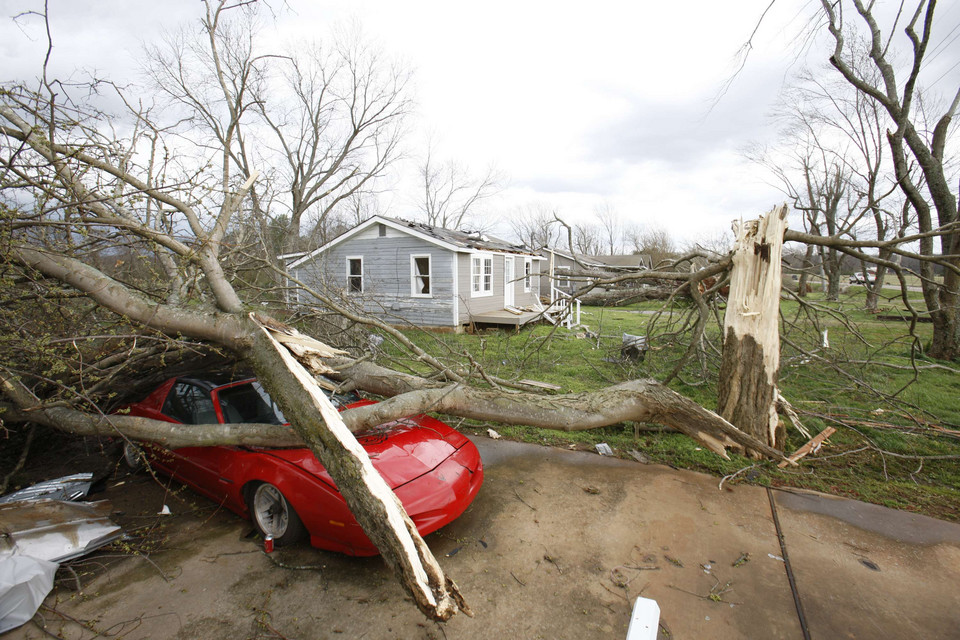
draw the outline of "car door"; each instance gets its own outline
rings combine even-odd
[[[207,446],[203,447],[182,447],[173,450],[170,466],[174,476],[217,501],[222,501],[229,493],[230,481],[223,477],[223,470],[235,454],[235,447],[219,446]],[[186,380],[178,380],[171,389],[163,406],[164,414],[182,423],[185,429],[200,425],[220,423],[210,391],[193,382]]]

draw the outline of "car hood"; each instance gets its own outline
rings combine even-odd
[[[468,441],[464,436],[440,421],[424,416],[418,416],[380,425],[373,429],[357,434],[357,439],[367,452],[374,466],[392,490],[433,470]],[[308,448],[294,449],[279,449],[269,450],[269,454],[281,458],[315,476],[332,486],[336,487],[332,477]]]

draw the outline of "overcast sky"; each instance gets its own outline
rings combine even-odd
[[[276,39],[322,38],[334,23],[354,20],[387,51],[405,60],[414,71],[417,112],[409,141],[411,152],[421,152],[429,134],[437,141],[439,154],[465,163],[479,173],[494,164],[507,178],[507,188],[487,206],[492,215],[505,214],[527,203],[545,203],[571,222],[586,219],[606,201],[628,222],[665,227],[676,239],[693,240],[722,234],[734,218],[756,216],[783,199],[764,170],[742,158],[743,147],[771,136],[770,112],[785,78],[802,67],[824,64],[827,50],[816,42],[799,54],[795,40],[818,3],[807,0],[778,0],[760,28],[749,61],[727,92],[717,101],[721,86],[733,76],[739,48],[746,42],[770,0],[651,2],[547,2],[490,0],[480,3],[371,0],[290,0],[271,33]],[[76,67],[94,68],[122,79],[134,73],[142,42],[155,38],[159,31],[200,16],[198,0],[139,1],[135,0],[50,0],[56,67],[62,74]],[[9,17],[31,4],[26,0],[0,0],[5,23],[0,27],[0,44],[5,80],[35,74],[44,42],[37,22],[15,26]],[[415,208],[409,180],[399,182],[387,213],[408,217]],[[957,84],[958,40],[946,48],[948,83]],[[959,2],[941,6],[942,25],[960,24]]]

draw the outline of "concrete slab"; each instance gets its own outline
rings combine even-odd
[[[812,638],[960,638],[960,526],[926,517],[832,496],[792,491],[776,491],[775,500],[809,629]]]
[[[661,608],[661,638],[803,638],[764,488],[736,486],[719,491],[715,477],[583,453],[477,438],[486,467],[486,483],[468,513],[427,540],[449,575],[460,585],[476,617],[458,616],[442,626],[426,622],[408,601],[379,559],[355,559],[302,547],[263,554],[251,537],[249,524],[188,493],[186,504],[148,479],[109,489],[107,497],[126,510],[131,523],[145,524],[167,501],[175,515],[163,520],[166,537],[148,561],[134,556],[91,574],[81,571],[82,596],[63,586],[47,600],[46,632],[29,625],[11,633],[8,638],[91,638],[95,631],[135,638],[214,639],[236,637],[339,638],[624,638],[635,597],[655,598]],[[898,528],[936,530],[938,539],[899,540],[850,523],[850,510],[832,505],[848,516],[846,521],[824,513],[821,501],[777,494],[778,509],[813,638],[957,638],[956,584],[960,584],[960,526],[937,522],[899,522]],[[881,524],[901,514],[884,510],[870,517]]]

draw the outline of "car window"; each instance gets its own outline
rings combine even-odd
[[[164,414],[186,424],[217,424],[218,422],[211,397],[207,391],[193,384],[186,382],[177,382],[168,395],[162,409]]]
[[[224,420],[228,423],[246,423],[285,424],[287,421],[278,407],[258,382],[253,382],[218,390],[217,394]]]
[[[259,382],[253,382],[217,390],[217,397],[225,422],[236,424],[250,423],[273,424],[286,424],[287,422],[282,412]],[[326,390],[322,390],[337,408],[356,402],[361,398],[352,392],[342,394],[332,394]]]

